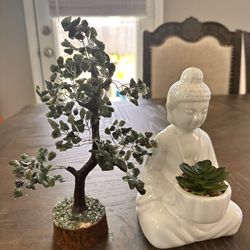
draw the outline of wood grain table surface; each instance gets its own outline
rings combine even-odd
[[[5,121],[0,127],[0,250],[47,250],[56,249],[53,243],[53,230],[51,218],[51,211],[56,202],[61,200],[67,195],[72,195],[74,184],[73,176],[65,172],[61,173],[67,181],[47,190],[40,186],[34,191],[28,190],[26,196],[17,199],[13,199],[14,177],[8,164],[9,160],[18,158],[20,153],[25,152],[33,155],[38,147],[45,146],[55,151],[54,140],[50,137],[51,129],[45,117],[46,107],[42,105],[28,106],[11,118]],[[174,249],[217,250],[250,249],[250,95],[243,96],[217,96],[212,98],[207,119],[202,128],[211,136],[219,164],[228,168],[231,173],[230,182],[233,191],[232,198],[241,208],[243,212],[243,222],[237,234],[233,236],[200,242]],[[109,225],[109,234],[108,238],[92,249],[99,250],[150,250],[155,248],[150,245],[144,237],[139,225],[135,210],[135,203],[136,191],[129,189],[126,183],[121,180],[123,173],[118,170],[103,172],[98,167],[88,176],[86,189],[87,193],[101,200],[105,206]],[[143,100],[138,108],[126,101],[115,103],[115,112],[112,119],[121,119],[126,120],[128,125],[142,132],[149,131],[157,133],[167,126],[165,104],[160,101],[147,101]],[[59,153],[54,164],[69,164],[76,167],[81,165],[89,157],[88,146],[81,148],[76,148],[65,153]],[[110,120],[105,118],[102,122],[102,134],[104,126],[109,124]]]

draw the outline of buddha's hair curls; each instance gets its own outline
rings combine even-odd
[[[183,72],[179,81],[175,82],[170,88],[167,95],[167,102],[166,104],[168,108],[174,107],[173,106],[177,103],[182,102],[192,102],[209,101],[211,97],[211,93],[208,87],[203,81],[203,74],[201,70],[197,68],[191,67],[183,71]]]

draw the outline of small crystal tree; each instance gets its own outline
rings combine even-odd
[[[139,133],[130,127],[126,127],[123,120],[115,120],[110,127],[105,128],[106,137],[101,139],[99,126],[101,117],[111,117],[114,110],[107,93],[113,80],[112,76],[115,71],[115,65],[110,62],[110,58],[104,51],[105,47],[104,43],[98,40],[96,30],[88,25],[87,21],[79,18],[71,21],[71,17],[65,17],[61,23],[64,31],[68,32],[68,38],[78,41],[80,46],[76,47],[66,39],[61,43],[69,57],[65,60],[60,56],[57,60],[57,64],[50,66],[51,74],[50,81],[46,81],[47,90],[40,90],[38,86],[36,90],[42,101],[48,106],[49,110],[47,114],[48,121],[52,128],[52,137],[56,139],[56,148],[60,151],[65,151],[88,143],[92,144],[90,157],[79,170],[72,166],[54,166],[49,162],[56,157],[55,153],[41,147],[35,156],[21,155],[21,159],[12,161],[8,164],[13,166],[15,176],[19,178],[16,182],[15,197],[22,196],[24,187],[35,190],[35,184],[41,184],[45,187],[53,187],[56,181],[63,182],[63,176],[52,174],[52,170],[65,169],[71,173],[75,179],[73,214],[77,215],[87,210],[85,192],[85,179],[98,164],[102,170],[113,170],[115,165],[125,173],[123,180],[127,182],[131,189],[136,188],[141,194],[145,194],[144,183],[137,178],[140,172],[131,159],[135,159],[141,165],[145,155],[151,155],[150,149],[156,145],[150,132]],[[146,85],[140,80],[136,82],[132,79],[128,85],[117,85],[121,95],[125,95],[133,104],[138,105],[139,94],[146,96],[148,92]],[[89,73],[88,78],[84,73]],[[106,139],[107,135],[111,139]]]

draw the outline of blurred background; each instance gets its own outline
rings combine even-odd
[[[142,78],[142,34],[144,30],[152,31],[162,23],[176,21],[180,22],[193,15],[201,21],[213,21],[221,23],[232,31],[239,29],[250,32],[250,0],[222,0],[218,1],[214,0],[207,1],[203,0],[95,0],[88,1],[76,0],[0,0],[0,7],[0,120],[0,124],[26,106],[39,102],[34,91],[36,84],[44,89],[44,80],[49,78],[49,66],[56,61],[56,57],[63,54],[60,44],[65,38],[60,26],[60,22],[64,16],[80,16],[87,19],[90,25],[96,28],[100,39],[106,44],[106,50],[117,68],[114,78],[125,83],[132,77]],[[120,98],[113,85],[109,94],[115,100]],[[243,85],[241,93],[245,93]]]

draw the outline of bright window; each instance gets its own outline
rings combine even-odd
[[[98,39],[104,42],[106,47],[105,48],[106,53],[110,55],[111,60],[116,66],[116,71],[114,75],[113,79],[123,83],[128,83],[131,78],[135,78],[137,74],[136,69],[136,56],[137,34],[136,30],[137,18],[135,17],[86,17],[85,19],[88,21],[89,25],[94,27],[97,31],[98,35]],[[60,23],[63,17],[59,18],[54,18],[54,21],[57,33],[56,35],[59,45],[66,37],[66,33],[62,29]],[[111,98],[118,98],[118,93],[114,84],[110,89],[109,94]],[[59,46],[57,49],[59,55],[66,57],[68,56],[63,52],[63,47]]]

